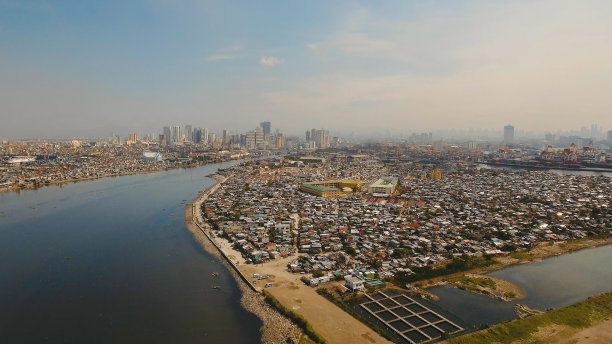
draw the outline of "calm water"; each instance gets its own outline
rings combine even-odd
[[[0,343],[141,343],[259,343],[261,321],[240,306],[240,292],[235,282],[223,265],[198,247],[184,226],[184,202],[194,199],[198,192],[214,183],[206,176],[229,163],[153,174],[104,179],[17,193],[0,193]],[[210,276],[213,271],[221,272],[217,279]],[[221,286],[221,290],[210,289],[213,284]]]
[[[503,169],[516,170],[520,169],[530,171],[544,171],[560,175],[566,175],[589,176],[599,176],[612,177],[612,172],[602,171],[585,171],[573,170],[551,169],[545,169],[547,170],[539,169],[532,169],[523,167],[503,166],[497,166],[491,165],[482,164],[478,165],[482,168],[495,169]]]
[[[442,287],[429,290],[439,296],[441,300],[435,303],[442,308],[450,312],[474,327],[478,327],[483,324],[493,324],[506,320],[517,318],[513,308],[514,303],[526,304],[531,307],[543,310],[560,307],[575,303],[595,294],[612,291],[612,245],[584,250],[573,253],[547,259],[538,263],[515,266],[491,273],[491,275],[509,280],[523,287],[527,294],[526,298],[512,302],[506,302],[495,300],[451,287]]]

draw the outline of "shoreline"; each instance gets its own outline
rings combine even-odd
[[[262,343],[282,343],[286,342],[287,338],[291,338],[295,343],[299,343],[303,335],[300,329],[290,320],[272,308],[266,303],[263,295],[255,290],[245,277],[237,271],[237,267],[229,261],[229,257],[223,253],[222,249],[215,243],[213,238],[206,231],[210,229],[206,223],[199,217],[199,210],[202,203],[207,199],[209,195],[215,192],[227,178],[221,181],[220,178],[212,177],[217,181],[203,192],[195,199],[185,205],[185,224],[195,241],[199,243],[204,250],[218,259],[225,266],[236,282],[237,286],[241,292],[241,304],[243,308],[257,316],[262,322],[262,326],[260,330]],[[196,219],[193,218],[196,213]]]

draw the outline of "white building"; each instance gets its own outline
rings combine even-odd
[[[348,275],[344,277],[345,281],[345,286],[349,289],[354,292],[356,291],[363,290],[365,287],[365,281],[357,277],[350,275]]]
[[[372,194],[391,195],[395,192],[398,182],[399,181],[397,177],[383,177],[368,186],[368,193]]]
[[[158,152],[156,152],[144,151],[142,157],[143,161],[146,162],[161,162],[163,159],[162,154]]]

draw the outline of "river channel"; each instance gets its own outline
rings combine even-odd
[[[206,176],[236,162],[157,173],[103,179],[25,191],[0,194],[0,343],[259,343],[261,321],[240,306],[241,293],[231,275],[219,261],[201,249],[184,226],[184,206],[215,181]],[[220,272],[219,277],[213,277],[212,272]],[[212,289],[213,284],[221,289]]]

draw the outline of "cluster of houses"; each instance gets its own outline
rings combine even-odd
[[[610,235],[612,230],[612,211],[609,207],[612,196],[612,183],[609,177],[555,174],[551,172],[493,169],[463,164],[447,164],[443,171],[434,174],[436,168],[404,162],[383,163],[374,159],[339,160],[330,158],[306,164],[280,159],[250,162],[221,172],[232,176],[203,206],[202,212],[219,235],[225,237],[253,264],[298,253],[298,257],[287,268],[296,273],[304,273],[307,283],[314,285],[346,276],[374,284],[401,271],[409,273],[413,267],[434,266],[457,255],[486,255],[505,254],[546,241],[559,241],[601,235]],[[361,187],[340,197],[322,197],[313,195],[300,189],[304,183],[340,179],[361,180],[365,182]],[[378,185],[393,184],[394,193],[381,195],[380,190],[368,191],[367,186],[379,180]]]

